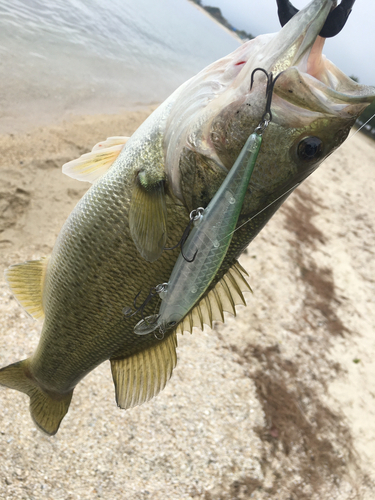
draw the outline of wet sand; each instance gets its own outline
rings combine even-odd
[[[247,269],[254,294],[247,297],[248,306],[239,308],[237,318],[227,317],[225,324],[179,337],[178,364],[165,390],[150,403],[125,412],[116,407],[109,363],[104,363],[77,385],[69,412],[56,436],[49,438],[36,429],[28,413],[28,396],[0,387],[0,498],[12,499],[181,499],[224,500],[235,499],[288,500],[375,498],[375,303],[375,231],[374,184],[375,144],[359,133],[330,158],[290,198],[243,255],[241,263]],[[48,254],[65,219],[89,186],[62,175],[61,164],[90,150],[95,143],[111,135],[130,135],[150,112],[143,110],[73,119],[62,124],[31,130],[24,134],[0,136],[0,268]],[[31,355],[37,344],[41,325],[26,316],[2,280],[0,308],[0,367]]]

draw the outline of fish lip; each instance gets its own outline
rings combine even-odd
[[[359,84],[346,75],[322,54],[324,41],[318,36],[316,41],[309,51],[299,63],[284,70],[275,84],[274,93],[288,102],[294,104],[299,100],[299,107],[342,117],[360,113],[368,104],[375,100],[375,87]],[[300,90],[295,93],[290,92],[290,88],[293,83]],[[299,93],[303,93],[303,100],[297,98]],[[314,50],[316,43],[319,50]],[[288,93],[285,89],[289,88]]]
[[[299,66],[304,63],[306,54],[310,52],[329,13],[336,3],[336,0],[313,0],[310,4],[300,11],[277,33],[272,37],[260,52],[254,56],[250,55],[249,59],[246,65],[249,73],[256,67],[262,67],[267,71],[277,74],[293,66]]]
[[[323,55],[325,66],[324,70],[318,77],[302,70],[297,66],[289,68],[282,73],[275,84],[274,93],[285,101],[303,108],[314,110],[314,112],[342,115],[342,110],[346,109],[346,113],[353,114],[357,110],[366,106],[375,99],[375,87],[368,86],[359,84],[343,73],[326,58]],[[293,82],[298,82],[299,92],[294,93],[290,90]]]
[[[355,0],[342,0],[340,4],[333,9],[331,11],[319,35],[326,38],[335,36],[343,29],[352,10]],[[289,0],[277,0],[278,8],[278,16],[282,27],[299,11],[291,3]]]

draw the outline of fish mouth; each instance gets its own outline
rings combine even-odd
[[[227,153],[217,153],[229,149],[231,133],[234,145],[240,136],[245,142],[245,135],[252,132],[251,127],[258,125],[265,111],[266,99],[266,78],[262,72],[256,72],[251,90],[251,75],[257,67],[278,77],[273,88],[272,105],[272,120],[269,126],[279,125],[287,130],[308,127],[318,119],[328,119],[339,124],[343,131],[340,136],[340,143],[345,139],[356,119],[367,105],[375,99],[375,88],[358,84],[343,73],[322,54],[325,39],[319,35],[331,11],[336,5],[336,0],[314,0],[294,16],[278,33],[259,36],[245,43],[229,55],[213,63],[178,89],[170,98],[170,110],[166,123],[163,141],[168,179],[177,198],[182,199],[180,161],[183,150],[193,152],[211,160],[220,169],[227,172],[235,160]],[[242,113],[246,118],[240,132],[233,133],[233,128],[240,123],[232,118],[238,114],[242,118]]]
[[[358,116],[365,107],[375,99],[375,88],[359,84],[347,76],[322,54],[325,39],[319,35],[331,10],[336,7],[336,0],[313,0],[307,7],[295,14],[285,26],[265,44],[256,61],[248,61],[249,69],[259,66],[275,75],[280,74],[273,92],[285,102],[302,109],[339,116],[342,118]],[[277,98],[274,102],[277,108]]]

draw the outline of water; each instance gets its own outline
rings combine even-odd
[[[199,11],[188,0],[0,0],[0,132],[10,132],[16,128],[58,119],[70,113],[80,114],[113,113],[141,103],[146,104],[163,101],[173,90],[208,64],[234,50],[239,44],[236,40]]]

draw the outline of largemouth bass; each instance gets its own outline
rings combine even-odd
[[[145,300],[151,288],[168,281],[180,250],[165,251],[179,241],[189,220],[189,213],[198,207],[206,208],[235,162],[248,137],[259,123],[264,110],[265,82],[259,74],[250,92],[250,77],[254,69],[259,67],[276,75],[282,72],[275,85],[272,106],[273,119],[266,131],[231,243],[216,275],[197,307],[209,308],[209,322],[222,318],[223,310],[233,311],[244,287],[243,271],[237,262],[238,257],[297,185],[312,173],[346,138],[357,117],[375,97],[375,88],[358,85],[322,56],[324,40],[319,34],[331,9],[335,4],[335,0],[313,0],[307,7],[296,14],[277,34],[261,36],[244,44],[228,56],[212,64],[179,88],[158,108],[130,138],[116,137],[96,145],[91,153],[64,166],[65,173],[79,179],[92,181],[93,185],[77,205],[61,230],[51,256],[10,267],[6,272],[6,278],[16,298],[29,314],[44,321],[38,348],[31,357],[0,370],[0,384],[29,394],[31,415],[37,425],[48,434],[56,433],[70,403],[75,386],[87,373],[106,360],[110,359],[118,406],[127,409],[151,399],[164,387],[176,364],[176,329],[168,330],[161,341],[152,333],[141,336],[133,333],[140,316],[124,316],[123,309],[131,305],[141,289],[139,300]],[[192,309],[183,320],[183,328],[193,328],[197,316]],[[154,314],[154,304],[145,302],[143,313],[147,316]]]

